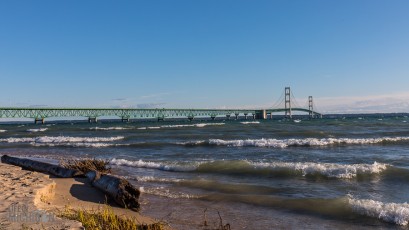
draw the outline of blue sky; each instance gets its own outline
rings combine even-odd
[[[188,108],[259,107],[272,106],[279,98],[285,86],[291,86],[295,97],[304,105],[309,95],[313,95],[319,108],[327,112],[341,110],[364,111],[367,106],[371,106],[371,111],[409,110],[409,5],[409,1],[348,0],[344,1],[242,1],[238,0],[224,1],[176,1],[0,1],[0,106],[135,107],[175,107]]]

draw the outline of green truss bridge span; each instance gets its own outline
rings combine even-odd
[[[245,120],[249,118],[256,119],[267,119],[268,117],[272,118],[273,113],[283,113],[287,118],[292,118],[293,111],[303,112],[308,114],[312,118],[322,117],[321,113],[314,111],[312,97],[309,97],[309,104],[308,108],[296,107],[292,107],[290,88],[286,86],[285,91],[285,105],[280,108],[258,109],[164,109],[138,109],[126,108],[122,109],[102,108],[0,108],[0,118],[33,118],[35,123],[44,123],[46,118],[82,117],[87,118],[89,122],[97,122],[98,117],[116,117],[124,121],[128,121],[131,119],[154,119],[163,120],[167,118],[185,118],[192,120],[196,117],[207,117],[213,119],[223,116],[229,119],[233,116],[236,120],[240,116],[244,116]]]

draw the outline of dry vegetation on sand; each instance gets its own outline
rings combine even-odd
[[[135,219],[126,217],[122,217],[115,214],[111,207],[105,204],[102,210],[92,211],[77,209],[71,209],[67,207],[57,216],[64,218],[72,220],[76,220],[82,223],[85,229],[96,230],[100,230],[104,229],[109,230],[165,230],[165,224],[161,222],[150,224],[144,224],[140,223]]]

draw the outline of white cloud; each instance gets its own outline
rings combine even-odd
[[[342,97],[330,97],[314,98],[314,103],[319,111],[325,114],[326,113],[382,113],[405,112],[409,112],[409,92],[399,92],[399,93],[379,95]]]

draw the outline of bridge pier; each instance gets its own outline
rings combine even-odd
[[[89,123],[97,123],[97,117],[89,117],[88,120]]]
[[[235,120],[239,120],[238,119],[239,114],[237,113],[235,113]]]
[[[244,117],[246,121],[247,119],[247,115],[249,114],[245,113],[244,112]]]
[[[192,121],[194,118],[194,116],[192,115],[190,116],[188,116],[189,121]]]
[[[122,117],[121,120],[123,122],[129,122],[130,120],[130,118],[128,117]]]
[[[228,120],[230,120],[230,116],[232,116],[230,114],[226,114],[227,121]]]
[[[213,115],[211,117],[212,121],[214,121],[216,117],[217,116]]]
[[[267,117],[266,110],[256,110],[255,113],[255,119],[261,119],[265,120]]]
[[[269,115],[270,120],[274,119],[273,118],[273,115],[272,111]]]
[[[256,119],[256,115],[254,114],[252,114],[253,121],[254,120]]]
[[[34,124],[38,124],[39,123],[44,124],[45,123],[45,119],[43,118],[35,118],[34,123]]]
[[[164,121],[164,117],[159,117],[158,116],[157,121]]]

